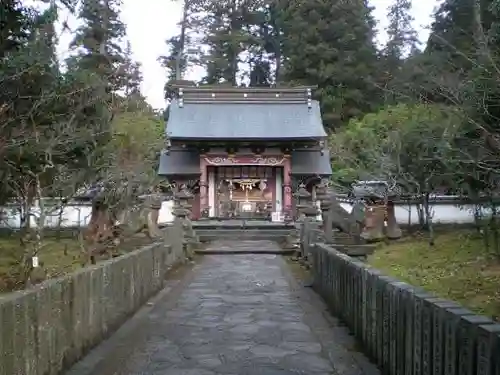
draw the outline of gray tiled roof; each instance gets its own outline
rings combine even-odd
[[[291,173],[293,175],[309,175],[328,176],[332,175],[332,171],[330,159],[330,154],[327,149],[322,153],[319,151],[311,151],[299,150],[291,152],[291,162],[292,166]]]
[[[189,150],[170,150],[169,153],[161,152],[158,174],[163,176],[196,175],[200,174],[200,160],[199,153],[194,150]]]
[[[187,103],[180,107],[175,99],[171,104],[167,127],[169,136],[173,139],[177,138],[186,139],[302,139],[326,137],[322,122],[319,104],[317,101],[312,101],[312,107],[308,108],[307,104],[301,103]]]

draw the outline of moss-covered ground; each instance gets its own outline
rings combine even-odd
[[[485,243],[481,235],[471,230],[453,230],[436,234],[434,246],[430,246],[426,233],[408,236],[400,240],[381,245],[377,250],[368,260],[371,265],[389,275],[414,285],[419,286],[441,297],[456,301],[478,313],[490,316],[496,320],[500,319],[500,260],[486,248]]]
[[[43,240],[41,249],[38,254],[39,260],[43,274],[43,279],[54,278],[67,274],[83,266],[87,265],[87,258],[77,237],[66,236],[63,238],[58,238],[54,236],[49,236]],[[30,254],[29,245],[22,245],[18,236],[14,235],[2,235],[0,238],[0,293],[3,293],[24,288],[25,283],[22,271],[22,267],[23,255],[26,248]],[[123,242],[118,248],[117,254],[126,253],[152,242],[146,238],[130,238]],[[105,256],[98,260],[106,259],[109,257]]]

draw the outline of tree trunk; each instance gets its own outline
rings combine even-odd
[[[489,224],[489,231],[492,235],[492,242],[491,244],[496,258],[500,260],[500,243],[498,229],[498,208],[495,201],[491,199],[491,216]]]
[[[435,242],[434,234],[434,230],[432,220],[432,214],[430,210],[429,204],[430,192],[429,194],[428,192],[424,194],[423,199],[423,204],[425,215],[425,225],[429,233],[429,244],[430,246],[434,246]]]
[[[421,202],[417,201],[416,206],[416,208],[418,216],[419,224],[422,229],[425,228],[425,210],[423,205]],[[423,200],[422,196],[421,199],[422,200]]]
[[[412,222],[411,218],[412,208],[411,200],[409,200],[408,203],[408,216],[407,221],[408,227],[408,231],[411,231]]]

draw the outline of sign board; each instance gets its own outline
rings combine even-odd
[[[284,222],[284,214],[281,212],[272,212],[271,217],[272,222]]]

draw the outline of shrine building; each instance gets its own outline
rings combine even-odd
[[[159,165],[159,175],[178,185],[185,184],[194,191],[193,208],[193,217],[228,218],[248,217],[259,218],[270,217],[269,212],[291,214],[294,206],[293,192],[301,182],[311,191],[321,178],[331,176],[330,154],[326,146],[326,133],[322,123],[319,102],[311,99],[311,87],[283,88],[245,88],[209,86],[195,87],[175,87],[177,98],[170,103],[166,128],[168,140],[166,149],[162,153]]]

